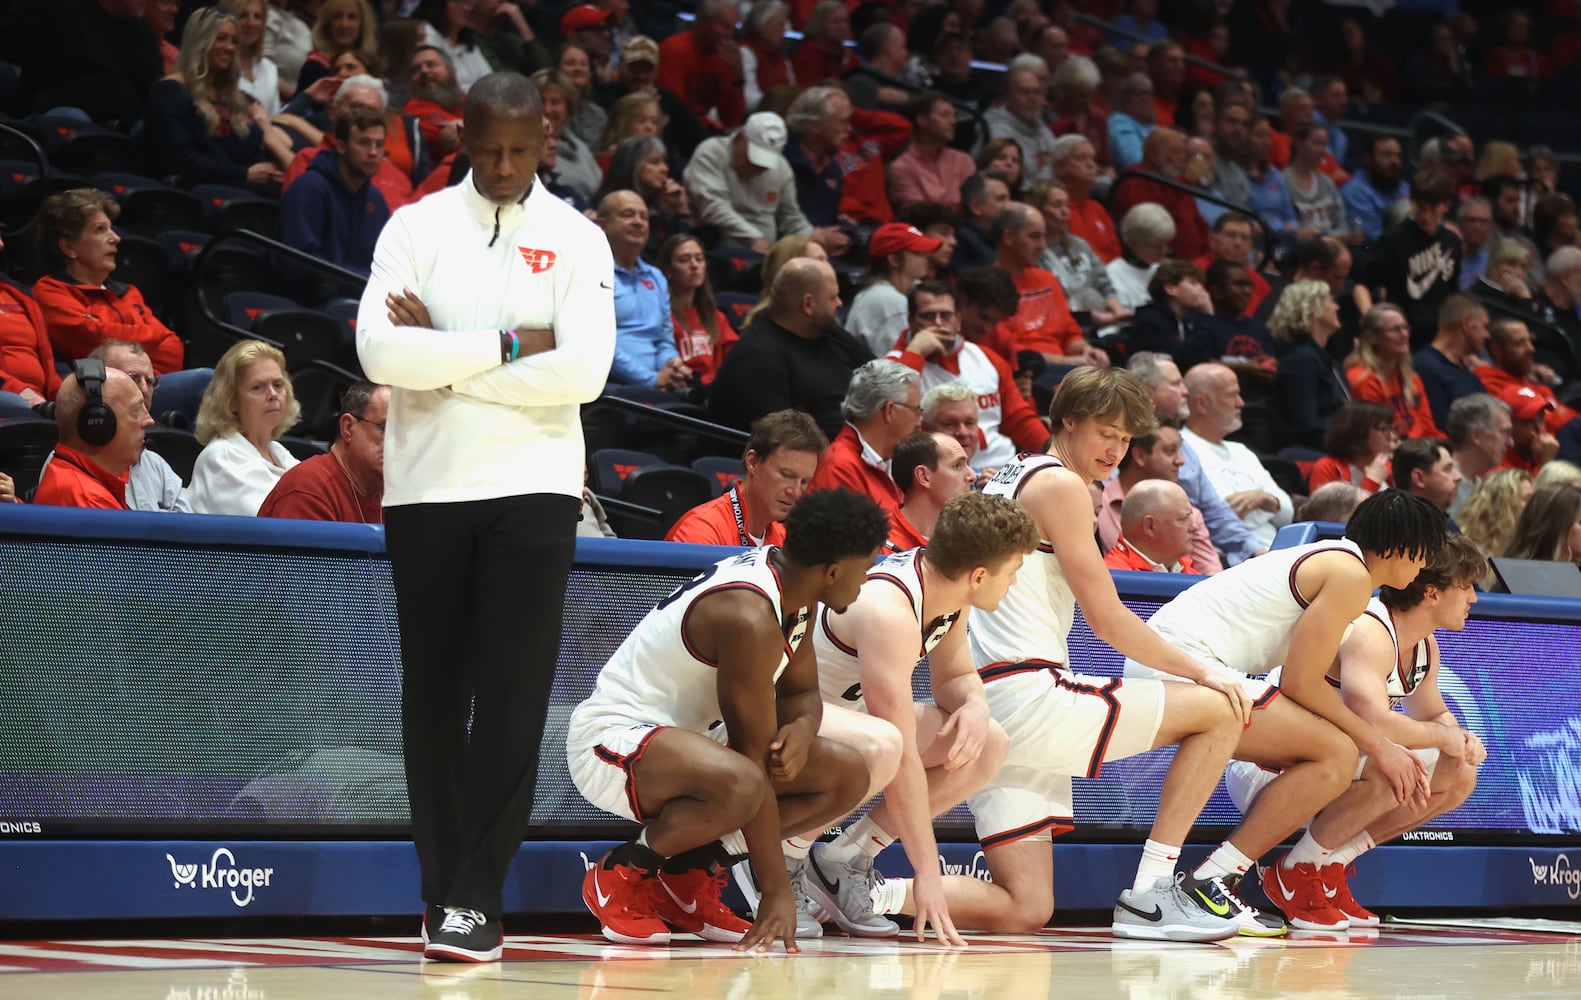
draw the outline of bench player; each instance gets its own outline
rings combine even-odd
[[[719,562],[666,598],[639,623],[600,673],[593,692],[572,714],[567,739],[568,768],[581,793],[596,806],[644,825],[637,839],[609,851],[585,876],[582,896],[610,940],[626,943],[666,943],[672,927],[744,949],[768,947],[778,938],[795,951],[796,906],[777,844],[786,833],[822,827],[849,813],[867,792],[869,776],[856,750],[817,736],[822,714],[813,644],[804,640],[821,603],[841,610],[854,601],[888,532],[888,518],[872,500],[847,491],[824,491],[803,497],[787,516],[785,545],[753,549]],[[725,907],[719,897],[727,866],[742,853],[749,855],[763,893],[756,919],[750,926]]]
[[[944,890],[946,880],[982,884],[973,878],[940,875],[932,818],[962,802],[998,774],[1009,746],[1002,728],[993,721],[965,639],[972,609],[994,609],[1015,580],[1024,558],[1037,544],[1036,528],[1024,510],[1010,499],[966,492],[945,502],[926,545],[891,555],[869,571],[859,599],[842,613],[825,607],[815,634],[821,688],[826,702],[823,735],[839,741],[845,716],[862,712],[893,723],[903,737],[899,766],[880,803],[828,845],[816,845],[802,870],[805,892],[851,934],[873,925],[872,866],[877,854],[896,840],[903,842],[916,879],[893,879],[877,884],[888,901],[878,912],[913,914],[919,941],[931,925],[941,943],[965,945],[951,921]],[[933,703],[914,703],[912,678],[923,657],[927,657]]]
[[[1121,892],[1113,925],[1117,935],[1166,940],[1214,940],[1238,933],[1225,887],[1174,872],[1180,845],[1216,785],[1252,706],[1240,687],[1164,641],[1121,602],[1094,539],[1095,515],[1089,484],[1112,475],[1132,436],[1154,427],[1154,409],[1148,390],[1128,371],[1085,367],[1065,375],[1050,409],[1054,435],[1047,454],[1024,455],[1002,468],[984,492],[1018,500],[1037,527],[1038,545],[998,608],[975,616],[968,639],[993,718],[1005,729],[1011,743],[1007,763],[996,779],[969,799],[993,883],[945,885],[950,915],[957,926],[1026,933],[1044,926],[1054,910],[1051,830],[1072,828],[1072,775],[1097,776],[1103,763],[1175,743],[1178,748],[1163,787],[1155,824],[1132,887]],[[1079,675],[1069,663],[1067,641],[1078,603],[1097,637],[1123,653],[1202,681],[1202,687]]]
[[[1359,767],[1350,789],[1320,811],[1309,827],[1314,843],[1341,845],[1311,863],[1324,888],[1324,903],[1339,913],[1302,913],[1300,920],[1331,928],[1378,926],[1378,916],[1355,901],[1347,883],[1346,870],[1359,855],[1461,805],[1475,789],[1478,765],[1487,757],[1482,742],[1448,710],[1439,687],[1440,653],[1434,631],[1463,629],[1476,598],[1475,583],[1486,573],[1486,561],[1474,545],[1459,535],[1448,535],[1441,550],[1405,589],[1384,586],[1356,621],[1325,678],[1352,711],[1391,741],[1411,750],[1430,774],[1430,788],[1398,806],[1390,789],[1374,772]],[[1225,781],[1232,798],[1243,811],[1277,775],[1246,760],[1231,763]],[[1285,894],[1277,881],[1270,888],[1275,905],[1284,905]],[[1308,882],[1313,873],[1297,868]],[[1268,675],[1275,682],[1282,670]]]
[[[1363,612],[1376,586],[1407,587],[1445,542],[1443,515],[1424,499],[1390,489],[1366,499],[1350,517],[1346,538],[1275,550],[1209,577],[1176,596],[1148,620],[1170,643],[1215,666],[1221,678],[1238,679],[1258,707],[1236,746],[1236,756],[1282,773],[1263,789],[1237,829],[1194,872],[1195,878],[1237,882],[1252,864],[1350,786],[1360,751],[1366,753],[1398,804],[1404,804],[1428,778],[1418,759],[1349,709],[1324,679],[1349,626]],[[1303,914],[1324,894],[1320,880],[1290,866],[1321,857],[1310,832],[1273,872],[1288,892],[1275,899],[1296,927],[1310,927]],[[1178,672],[1128,659],[1126,677],[1164,677]],[[1282,678],[1277,686],[1258,677],[1283,663]]]

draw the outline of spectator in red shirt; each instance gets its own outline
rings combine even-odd
[[[887,549],[898,552],[926,545],[945,503],[955,496],[971,489],[976,479],[963,446],[952,436],[939,432],[917,431],[896,445],[892,464],[895,481],[905,498],[901,506],[890,513],[891,527]]]
[[[40,243],[49,272],[34,284],[34,295],[46,323],[54,352],[62,360],[82,359],[107,338],[137,342],[150,356],[159,375],[182,369],[185,351],[179,336],[155,317],[136,287],[109,279],[114,271],[120,239],[111,226],[121,209],[110,195],[98,189],[81,188],[50,196],[42,206],[38,219]]]
[[[850,18],[843,0],[822,0],[812,8],[806,22],[803,39],[794,52],[791,60],[796,79],[805,87],[843,78],[846,73],[858,67],[860,63],[855,51],[844,44],[852,39]]]
[[[57,396],[55,416],[60,439],[34,496],[35,504],[127,510],[126,487],[130,468],[142,454],[146,428],[154,424],[140,390],[127,373],[105,367],[102,361],[92,359],[79,363],[77,372],[65,379]],[[113,428],[105,428],[99,414],[89,411],[87,421],[79,419],[90,404],[107,411]],[[97,441],[85,440],[85,431]]]
[[[1311,491],[1333,482],[1344,482],[1356,487],[1361,500],[1386,487],[1391,479],[1390,460],[1399,439],[1395,434],[1393,410],[1382,404],[1353,399],[1343,405],[1330,420],[1324,435],[1324,456],[1314,463],[1308,475],[1308,484]]]
[[[1040,352],[1048,364],[1106,366],[1110,360],[1102,350],[1086,342],[1085,335],[1073,317],[1057,278],[1035,265],[1047,247],[1046,223],[1037,208],[1014,202],[1001,211],[995,221],[996,265],[1010,275],[1021,297],[1018,311],[986,345],[1005,358],[1015,358],[1021,350]]]
[[[1190,554],[1192,547],[1190,532],[1193,510],[1186,493],[1178,484],[1160,480],[1144,480],[1134,485],[1126,494],[1121,506],[1121,534],[1115,545],[1103,558],[1110,569],[1197,574]]]
[[[420,45],[413,52],[408,67],[409,96],[402,110],[403,115],[416,117],[430,163],[437,164],[459,148],[464,94],[457,82],[453,64],[449,56],[441,50],[429,45]]]
[[[1503,18],[1503,43],[1490,47],[1485,58],[1484,75],[1491,78],[1509,78],[1527,80],[1531,93],[1535,95],[1542,81],[1549,77],[1548,59],[1530,45],[1531,27],[1530,15],[1522,9],[1509,11]]]
[[[1545,464],[1557,456],[1559,445],[1557,438],[1546,429],[1546,419],[1553,406],[1549,399],[1529,386],[1519,386],[1500,397],[1509,405],[1511,413],[1510,447],[1506,448],[1500,468],[1524,470],[1535,477]]]
[[[348,387],[342,396],[338,436],[327,453],[308,458],[285,472],[258,509],[258,516],[353,523],[382,524],[384,432],[390,397],[390,387],[359,381]]]
[[[1094,145],[1084,135],[1065,135],[1056,140],[1053,156],[1055,177],[1064,186],[1070,197],[1070,218],[1068,226],[1070,233],[1086,241],[1106,265],[1120,257],[1123,251],[1118,229],[1104,206],[1089,194],[1098,175],[1098,165]]]
[[[745,476],[734,483],[724,494],[683,514],[670,529],[665,541],[749,547],[784,543],[783,519],[809,486],[829,442],[812,418],[804,411],[787,409],[767,414],[755,424],[742,458]]]
[[[1190,260],[1207,253],[1209,229],[1190,193],[1141,178],[1117,186],[1110,200],[1115,213],[1122,217],[1129,208],[1146,201],[1162,205],[1175,220],[1176,234],[1169,247],[1175,256]],[[1122,178],[1145,171],[1178,181],[1183,171],[1186,154],[1186,136],[1175,129],[1157,127],[1144,141],[1142,162],[1122,173]]]
[[[1240,211],[1228,210],[1214,221],[1208,240],[1208,253],[1193,261],[1205,274],[1215,261],[1224,261],[1245,267],[1252,284],[1251,295],[1243,314],[1255,314],[1271,289],[1267,280],[1250,265],[1253,236],[1253,227],[1251,218]]]
[[[740,51],[735,41],[737,10],[731,0],[698,0],[692,30],[673,34],[661,42],[658,86],[680,95],[698,118],[711,119],[723,130],[738,127],[745,120],[746,108],[743,91],[744,73]]]
[[[869,496],[888,513],[898,508],[904,499],[889,470],[895,447],[921,425],[920,377],[916,371],[896,361],[878,360],[861,365],[852,375],[841,409],[845,424],[822,457],[809,489],[845,488]]]
[[[55,398],[62,379],[54,368],[54,357],[43,315],[34,299],[19,285],[0,278],[0,417],[11,415],[27,415],[31,408]],[[0,239],[0,251],[4,250],[4,242]]]
[[[751,8],[743,24],[743,38],[740,47],[744,73],[745,106],[756,108],[765,93],[774,87],[795,84],[796,79],[789,60],[784,53],[784,37],[789,17],[789,7],[778,0],[758,0]]]
[[[1581,414],[1558,399],[1551,387],[1537,375],[1535,361],[1535,342],[1526,323],[1512,317],[1501,317],[1489,323],[1488,355],[1493,364],[1477,367],[1474,371],[1489,393],[1517,408],[1517,395],[1528,389],[1550,405],[1545,414],[1545,426],[1560,442],[1560,457],[1573,462],[1581,460],[1577,447],[1581,442]]]
[[[1155,109],[1155,125],[1159,127],[1171,127],[1175,125],[1176,110],[1180,102],[1186,74],[1185,52],[1180,44],[1171,39],[1154,44],[1148,51],[1146,62],[1147,72],[1153,84],[1153,101]]]
[[[1346,377],[1354,398],[1388,406],[1394,415],[1393,427],[1400,439],[1443,437],[1434,420],[1421,377],[1414,372],[1410,350],[1410,325],[1403,312],[1393,304],[1381,303],[1362,316],[1356,350],[1346,361]]]
[[[718,309],[707,271],[707,260],[702,244],[695,236],[679,234],[669,238],[660,248],[656,262],[668,281],[671,315],[679,358],[691,371],[694,384],[706,387],[711,385],[727,353],[740,340],[725,314]]]

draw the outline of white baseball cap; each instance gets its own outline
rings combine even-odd
[[[772,112],[758,112],[748,117],[741,130],[747,141],[747,157],[750,163],[761,168],[771,168],[780,161],[787,136],[786,124],[779,115]]]

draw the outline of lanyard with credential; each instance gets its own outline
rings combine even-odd
[[[735,485],[728,491],[728,496],[738,532],[740,544],[744,547],[756,547],[757,543],[750,536],[745,525],[742,506],[739,499],[738,490]]]

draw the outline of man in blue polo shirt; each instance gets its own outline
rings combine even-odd
[[[610,383],[676,390],[686,387],[688,368],[680,361],[674,337],[667,283],[662,271],[640,258],[649,236],[649,211],[641,196],[627,189],[609,193],[598,205],[598,221],[607,238],[614,260],[614,294],[616,321],[616,341]]]
[[[1409,197],[1409,188],[1403,178],[1403,159],[1399,140],[1391,136],[1374,135],[1361,155],[1364,169],[1343,186],[1341,190],[1348,216],[1353,223],[1359,220],[1361,231],[1368,242],[1379,239],[1385,228],[1384,221],[1390,206]]]

